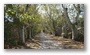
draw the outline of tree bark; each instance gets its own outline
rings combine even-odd
[[[31,30],[29,30],[29,37],[31,40]]]
[[[22,32],[21,28],[18,29],[19,37],[19,44],[22,44]]]
[[[62,28],[62,36],[66,38],[68,38],[67,33],[66,26],[65,24]]]
[[[23,25],[22,32],[22,42],[25,43],[25,35],[24,31],[24,27]]]
[[[72,25],[72,39],[75,40],[76,40],[78,36],[78,32],[76,27],[74,26],[76,25]]]

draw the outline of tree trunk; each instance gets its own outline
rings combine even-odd
[[[31,40],[31,30],[29,30],[29,37]]]
[[[75,28],[75,24],[72,24],[70,20],[68,15],[67,8],[66,8],[62,5],[64,12],[64,14],[68,24],[69,24],[72,30],[72,39],[75,40],[76,40],[78,36],[78,32],[76,26]],[[78,13],[78,15],[79,15],[79,14]],[[78,17],[77,16],[77,18],[78,18]]]
[[[24,31],[24,27],[23,25],[22,32],[22,42],[25,43],[25,35]]]
[[[22,44],[22,29],[20,28],[18,29],[19,37],[19,44]]]
[[[75,40],[76,40],[78,36],[78,32],[76,27],[74,26],[76,25],[72,25],[72,39]]]
[[[53,35],[56,36],[56,31],[55,26],[55,22],[52,18],[52,22],[53,30]]]
[[[62,29],[62,36],[66,38],[68,38],[67,33],[66,26],[63,26]]]

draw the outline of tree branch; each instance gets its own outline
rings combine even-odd
[[[76,18],[76,23],[77,23],[80,13],[80,4],[78,4],[76,8],[75,4],[73,4],[73,5],[78,12],[76,17],[75,20]]]
[[[65,17],[69,25],[72,26],[72,24],[68,16],[67,10],[68,9],[64,7],[63,4],[62,5],[64,12]]]

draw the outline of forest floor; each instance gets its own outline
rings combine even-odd
[[[34,39],[33,38],[31,42],[29,39],[26,43],[26,45],[28,48],[35,49],[80,49],[84,48],[84,43],[75,41],[71,39],[67,39],[59,36],[55,36],[48,34],[46,34],[42,32],[40,34],[36,35]]]
[[[10,47],[5,47],[7,48],[5,49],[80,49],[84,48],[84,43],[82,42],[78,42],[71,39],[64,38],[60,36],[55,36],[48,34],[47,34],[43,32],[40,33],[35,36],[34,37],[32,40],[28,39],[26,40],[25,45],[11,46],[11,48],[9,45],[5,45],[8,46]]]

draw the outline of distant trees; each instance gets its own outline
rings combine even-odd
[[[46,5],[41,5],[41,7],[43,11],[41,12],[45,12],[41,14],[44,16],[45,24],[48,24],[46,25],[47,29],[47,30],[45,31],[50,30],[48,31],[54,35],[57,35],[58,26],[60,26],[60,21],[63,19],[61,18],[60,17],[61,13],[60,12],[62,11],[58,10],[61,8],[57,7],[60,5],[58,4],[44,4]],[[61,23],[62,23],[63,22],[61,22]]]

